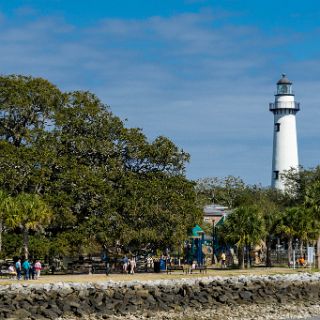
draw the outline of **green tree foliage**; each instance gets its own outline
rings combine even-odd
[[[293,241],[295,236],[297,236],[298,228],[297,221],[299,220],[301,211],[298,207],[291,207],[293,208],[288,208],[284,211],[282,213],[281,220],[281,224],[278,225],[277,230],[280,233],[284,234],[288,241],[288,262],[292,262]]]
[[[3,251],[2,255],[5,259],[5,257],[10,257],[21,256],[22,254],[22,248],[21,244],[23,243],[23,238],[21,233],[7,232],[3,234]]]
[[[226,205],[237,212],[239,208],[254,207],[261,213],[265,230],[266,230],[264,241],[266,249],[266,265],[271,266],[270,252],[272,244],[274,245],[276,239],[282,238],[289,244],[288,260],[292,262],[292,253],[294,240],[299,240],[300,250],[300,254],[303,254],[303,246],[313,242],[318,238],[318,256],[320,257],[320,167],[307,170],[303,168],[296,170],[293,169],[286,172],[283,177],[286,187],[285,192],[258,186],[249,186],[244,184],[241,179],[229,177],[222,179],[214,178],[202,179],[198,181],[196,186],[198,203],[202,204],[215,203]],[[237,234],[237,229],[222,228],[221,233],[222,240],[228,239],[228,244],[242,243],[239,239],[232,236]],[[239,219],[239,226],[241,222]]]
[[[294,206],[303,204],[306,194],[308,188],[315,183],[320,180],[320,165],[312,169],[306,169],[302,167],[298,169],[291,169],[286,172],[283,176],[284,181],[285,185],[285,194],[284,200],[286,206]]]
[[[305,189],[304,200],[304,211],[309,219],[307,224],[312,226],[312,230],[313,238],[317,238],[317,265],[320,269],[320,179],[318,178],[318,174],[320,170],[318,166],[314,172],[314,177],[311,182],[307,185]]]
[[[80,251],[73,239],[78,239],[78,246],[94,249],[98,243],[102,246],[118,246],[127,249],[147,248],[151,249],[171,247],[186,237],[188,230],[196,223],[201,222],[201,210],[196,207],[194,185],[185,178],[185,165],[190,156],[165,137],[161,136],[150,142],[139,128],[126,128],[120,119],[92,93],[80,91],[64,93],[45,79],[15,76],[0,76],[0,188],[16,199],[25,194],[39,196],[52,212],[50,223],[44,222],[39,224],[44,227],[52,242],[61,243],[60,253]],[[16,214],[5,223],[12,228],[24,225],[24,230],[33,229],[25,227],[35,222],[29,212],[23,221],[21,213],[29,210],[15,210]]]
[[[264,238],[266,230],[264,220],[262,214],[257,206],[241,206],[228,215],[226,219],[224,224],[219,231],[229,243],[233,243],[238,246],[239,258],[239,267],[242,268],[244,267],[244,249],[246,246],[248,255],[249,253],[249,249],[251,245],[257,244]],[[247,261],[249,264],[249,257],[247,257]]]
[[[10,212],[10,204],[11,198],[7,193],[0,189],[0,253],[1,255],[2,247],[2,236],[4,229],[4,220],[9,216]]]
[[[265,242],[266,252],[266,265],[271,268],[271,247],[272,241],[277,235],[277,230],[278,226],[281,221],[281,217],[280,213],[281,211],[281,207],[278,201],[278,194],[277,190],[271,189],[260,188],[256,187],[251,188],[247,188],[246,197],[245,196],[242,198],[247,199],[246,203],[257,206],[262,214],[266,231],[264,242]]]
[[[308,185],[305,192],[304,204],[306,209],[309,210],[312,215],[313,219],[320,221],[320,179],[319,179]]]
[[[51,120],[54,113],[63,103],[63,96],[57,88],[46,80],[40,78],[36,78],[12,75],[13,76],[4,76],[0,77],[0,108],[1,112],[0,125],[0,135],[3,140],[10,142],[15,146],[31,144],[51,125]]]
[[[6,216],[5,223],[6,226],[12,229],[16,229],[18,228],[22,231],[23,237],[24,256],[27,260],[29,253],[29,231],[44,231],[44,229],[50,222],[52,218],[52,212],[43,200],[37,195],[21,193],[15,197],[11,199],[9,206],[10,206],[10,214]]]
[[[299,207],[299,221],[300,229],[298,233],[299,238],[305,241],[317,239],[318,268],[320,268],[320,217],[319,213],[320,193],[320,167],[318,166],[308,170],[302,167],[297,170],[289,170],[284,176],[286,188],[286,192],[283,201],[286,207]]]

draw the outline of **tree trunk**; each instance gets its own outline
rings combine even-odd
[[[3,225],[3,219],[0,219],[0,254],[2,251],[2,239]]]
[[[320,269],[320,235],[317,240],[317,255],[316,253],[317,257],[317,268]]]
[[[303,242],[304,241],[300,240],[300,248],[299,249],[300,253],[300,257],[304,257],[303,250]]]
[[[239,247],[238,250],[238,261],[239,269],[244,269],[244,247]]]
[[[271,237],[269,234],[266,238],[266,267],[272,267],[271,256]]]
[[[250,261],[251,259],[250,254],[250,250],[251,248],[249,244],[246,244],[246,256],[247,264],[247,268],[248,270],[251,266],[251,261]]]
[[[215,256],[215,235],[216,237],[215,232],[215,223],[213,220],[212,229],[212,254],[211,263],[214,265],[216,263]]]
[[[292,258],[293,247],[292,249],[293,238],[291,237],[289,237],[288,242],[288,266],[291,266]]]
[[[29,252],[28,247],[29,244],[28,229],[24,229],[23,232],[23,241],[24,255],[25,259],[28,259]]]

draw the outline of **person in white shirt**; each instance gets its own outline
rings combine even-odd
[[[136,266],[136,262],[134,257],[133,257],[129,260],[130,268],[130,274],[134,274]]]
[[[8,268],[8,273],[11,279],[15,279],[17,275],[16,271],[13,265],[10,265]]]

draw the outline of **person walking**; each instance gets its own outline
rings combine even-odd
[[[129,262],[130,266],[130,274],[131,274],[133,275],[135,271],[136,267],[136,261],[134,257],[132,257]]]
[[[16,263],[15,262],[15,267],[17,275],[17,280],[20,280],[21,278],[21,269],[22,271],[21,264],[21,259],[18,259]]]
[[[25,260],[22,265],[22,268],[24,272],[24,278],[25,280],[29,280],[29,274],[31,266],[28,260],[29,259],[25,259]]]
[[[123,273],[128,273],[128,266],[129,260],[126,255],[123,259]]]
[[[105,270],[106,276],[108,276],[110,272],[110,269],[109,258],[107,254],[105,254],[103,260],[105,264]]]
[[[226,268],[226,256],[225,252],[222,252],[221,257],[221,268]]]
[[[42,267],[41,262],[38,260],[37,259],[34,265],[35,275],[35,279],[39,279],[40,277],[40,275]]]
[[[35,274],[34,261],[32,262],[30,262],[29,277],[30,279],[34,280],[35,278]]]

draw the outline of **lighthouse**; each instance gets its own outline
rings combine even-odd
[[[275,102],[269,104],[269,110],[274,114],[273,141],[272,175],[271,183],[271,187],[284,191],[285,187],[284,182],[281,176],[285,171],[294,168],[298,169],[299,166],[298,153],[297,132],[296,127],[296,114],[300,109],[300,104],[295,101],[295,97],[292,90],[292,82],[283,74],[281,79],[277,83],[277,91],[275,95]]]

